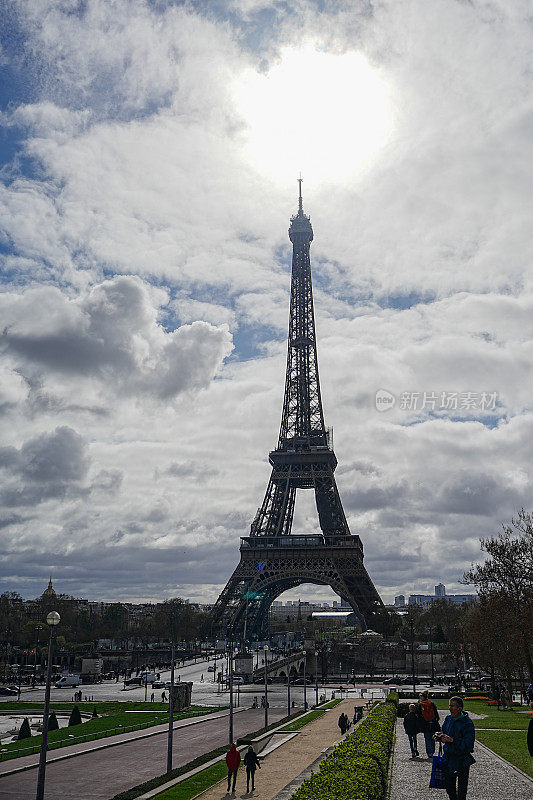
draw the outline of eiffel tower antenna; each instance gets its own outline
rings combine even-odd
[[[367,620],[383,603],[363,564],[363,547],[359,536],[350,534],[334,476],[337,460],[324,421],[319,376],[311,276],[310,249],[313,233],[310,217],[303,212],[302,179],[299,175],[299,212],[291,217],[289,235],[293,248],[287,358],[284,399],[277,447],[268,454],[272,471],[263,501],[251,525],[249,536],[241,538],[240,561],[212,611],[213,626],[223,634],[243,637],[264,632],[271,603],[282,593],[303,583],[328,585],[351,606],[363,630],[367,628]],[[296,490],[314,490],[321,534],[292,534]]]

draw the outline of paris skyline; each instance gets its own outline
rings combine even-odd
[[[302,171],[304,204],[316,235],[310,250],[325,424],[334,428],[337,482],[351,531],[364,541],[366,568],[386,603],[399,594],[429,591],[442,580],[455,593],[463,570],[480,558],[479,537],[491,535],[521,507],[531,507],[531,273],[526,248],[530,203],[527,51],[532,37],[526,3],[296,3],[290,8],[267,0],[185,4],[128,2],[59,3],[48,0],[6,2],[2,34],[0,143],[2,158],[2,295],[0,498],[1,587],[31,597],[40,594],[51,572],[57,590],[90,598],[142,601],[180,595],[199,602],[213,602],[238,561],[239,536],[247,536],[269,476],[268,454],[277,440],[283,394],[290,284],[289,216],[297,211],[297,176]],[[297,499],[293,533],[314,533],[319,526],[312,496]],[[290,597],[329,599],[331,593],[302,588]],[[379,391],[395,398],[389,411],[376,408]]]

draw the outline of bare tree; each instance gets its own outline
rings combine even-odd
[[[533,515],[522,509],[517,516],[512,518],[510,525],[502,525],[504,531],[498,536],[480,540],[482,549],[489,556],[483,564],[472,565],[463,577],[463,583],[477,586],[480,597],[488,599],[497,598],[511,611],[519,626],[519,645],[531,679],[533,683],[533,662],[531,644],[533,635]]]

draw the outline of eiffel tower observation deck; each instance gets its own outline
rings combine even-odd
[[[300,177],[298,213],[291,217],[289,235],[293,248],[287,363],[282,416],[277,448],[268,454],[272,470],[263,502],[251,525],[249,536],[241,538],[240,561],[212,611],[213,626],[220,634],[247,639],[264,632],[269,607],[280,594],[303,583],[328,585],[350,604],[364,631],[374,611],[384,605],[363,564],[363,547],[359,536],[350,533],[334,477],[337,460],[324,421],[319,379],[310,260],[310,244],[314,237],[309,216],[304,213]],[[297,489],[314,490],[321,534],[295,535],[291,531]]]

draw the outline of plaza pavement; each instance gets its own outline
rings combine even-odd
[[[47,762],[46,774],[45,800],[108,800],[118,793],[164,773],[166,769],[166,747],[168,726],[158,726],[161,730],[146,737],[147,729],[122,736],[122,742],[113,746],[98,747],[102,742],[94,742],[95,747],[72,756]],[[228,743],[228,711],[196,719],[191,726],[192,720],[183,720],[176,723],[173,740],[173,768],[181,766],[201,755]],[[0,800],[30,800],[35,796],[37,777],[37,759],[35,765],[23,771],[0,776]],[[264,722],[264,711],[260,709],[245,709],[234,716],[234,733],[236,738],[261,728]],[[274,722],[282,718],[287,710],[282,708],[270,708],[269,721]],[[14,766],[12,761],[2,764],[7,769]],[[53,750],[49,755],[50,760],[54,758]]]
[[[477,762],[471,767],[468,791],[468,800],[533,800],[533,780],[513,767],[479,742],[476,742],[473,755]],[[433,797],[446,799],[448,795],[442,790],[428,789],[431,771],[431,761],[424,757],[412,760],[408,739],[403,729],[403,721],[398,719],[392,767],[392,782],[390,800],[429,800]],[[418,739],[419,753],[425,754],[423,736],[419,734]],[[526,731],[523,731],[525,747]]]

